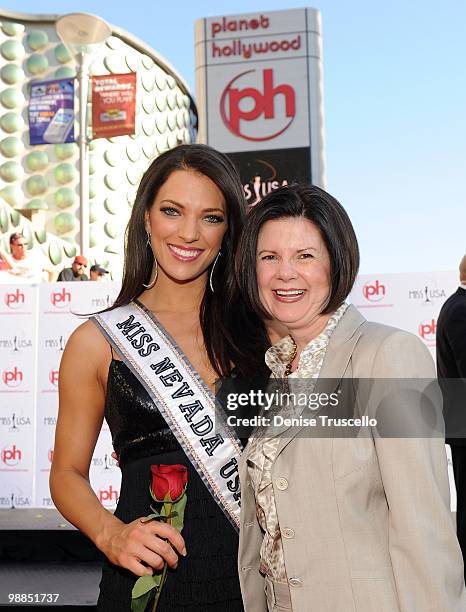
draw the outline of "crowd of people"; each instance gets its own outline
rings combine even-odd
[[[368,321],[347,300],[359,267],[359,249],[353,226],[344,208],[330,194],[312,185],[289,185],[270,193],[247,214],[241,179],[229,158],[205,145],[182,145],[162,154],[149,166],[140,183],[128,227],[122,288],[114,304],[78,327],[68,341],[60,366],[60,401],[50,485],[55,504],[106,556],[98,604],[99,612],[156,609],[160,612],[308,612],[460,612],[466,610],[464,566],[451,512],[444,438],[440,435],[413,436],[411,416],[419,406],[418,382],[436,377],[431,354],[417,337],[404,331]],[[342,436],[332,427],[313,437],[301,426],[255,429],[248,438],[229,428],[217,401],[236,385],[252,390],[274,382],[287,391],[300,387],[314,395],[337,396],[347,381],[346,408],[357,415],[365,401],[364,379],[371,381],[371,392],[399,380],[396,392],[382,397],[385,414],[394,417],[398,434],[384,437],[371,426],[361,426],[357,435]],[[90,484],[88,471],[103,419],[108,422],[122,475],[120,497],[114,515],[101,505]],[[183,527],[167,507],[173,490],[177,500],[187,494]],[[87,261],[79,255],[63,276],[81,281]],[[165,484],[163,512],[156,509],[157,472]],[[325,402],[314,413],[327,415]],[[181,487],[172,484],[183,473]],[[83,381],[76,395],[76,379]]]
[[[82,255],[76,256],[70,266],[65,268],[57,274],[53,267],[43,254],[34,250],[29,250],[29,244],[23,234],[15,232],[10,235],[9,239],[10,253],[0,248],[0,282],[7,283],[13,283],[18,281],[34,283],[46,281],[50,282],[63,281],[103,281],[110,272],[97,263],[90,266],[87,258]],[[89,268],[89,277],[87,273]]]

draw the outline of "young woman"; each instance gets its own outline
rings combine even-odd
[[[163,611],[242,610],[236,565],[239,495],[237,461],[241,448],[239,442],[210,425],[215,421],[213,394],[215,382],[236,368],[242,376],[261,369],[267,341],[262,323],[247,315],[236,293],[232,264],[246,207],[238,174],[227,157],[203,145],[183,145],[160,156],[152,163],[141,182],[128,226],[123,285],[114,306],[80,326],[70,337],[62,359],[60,373],[60,404],[51,477],[52,496],[61,513],[85,533],[107,557],[110,563],[104,568],[98,610],[117,612],[130,610],[132,588],[137,577],[160,571],[165,560],[170,568],[157,610]],[[150,464],[182,464],[188,467],[187,506],[182,537],[172,526],[156,521],[142,523],[140,519],[149,513]],[[122,472],[121,496],[114,516],[101,506],[89,485],[88,472],[93,451],[104,417],[108,423]]]
[[[450,510],[446,457],[440,418],[437,432],[426,392],[436,375],[429,352],[418,338],[401,330],[366,321],[356,309],[345,302],[355,280],[359,262],[358,244],[351,222],[339,202],[318,187],[290,186],[270,193],[248,216],[238,251],[238,275],[246,299],[257,315],[285,325],[290,333],[266,351],[266,361],[272,373],[284,386],[323,398],[320,403],[298,408],[296,427],[267,430],[251,438],[241,458],[242,505],[239,556],[240,581],[246,611],[341,612],[460,612],[466,609],[462,561]],[[373,416],[379,417],[367,427],[360,418],[359,428],[339,430],[323,418]],[[316,422],[321,428],[300,423],[299,417]]]

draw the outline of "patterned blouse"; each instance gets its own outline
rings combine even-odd
[[[256,499],[256,515],[260,526],[264,533],[264,537],[260,553],[260,571],[276,582],[287,582],[287,577],[280,528],[276,508],[272,483],[272,466],[276,456],[281,438],[280,436],[268,437],[259,434],[251,439],[247,462],[248,466],[248,472]],[[325,329],[302,350],[297,369],[288,376],[288,378],[306,378],[317,379],[322,366],[327,346],[332,333],[349,305],[344,303],[330,318]],[[290,336],[287,336],[267,350],[265,357],[266,364],[272,371],[272,378],[285,378],[286,367],[292,358],[296,345]],[[308,385],[307,391],[312,392]]]

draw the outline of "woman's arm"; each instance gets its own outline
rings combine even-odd
[[[164,558],[171,567],[177,567],[178,557],[172,546],[181,554],[185,554],[184,540],[176,529],[169,525],[156,522],[142,523],[138,519],[128,524],[123,523],[101,505],[89,483],[89,465],[102,424],[105,399],[106,377],[110,356],[109,345],[93,323],[89,321],[80,326],[70,337],[61,360],[59,380],[59,411],[50,481],[52,497],[58,509],[67,519],[89,537],[111,562],[126,568],[139,576],[152,573],[152,568],[161,570]]]
[[[375,443],[381,475],[389,509],[389,549],[401,612],[410,612],[417,610],[433,612],[447,611],[454,612],[466,611],[466,593],[464,587],[463,564],[450,509],[450,499],[446,457],[444,441],[438,430],[422,437],[410,437],[376,438]],[[413,335],[403,332],[396,332],[389,336],[382,344],[374,359],[373,378],[377,384],[377,379],[390,378],[390,385],[401,388],[401,392],[394,395],[399,403],[392,408],[398,421],[396,430],[403,431],[403,413],[407,416],[406,427],[412,431],[413,421],[411,417],[415,407],[409,403],[418,400],[419,378],[433,381],[436,377],[432,359],[426,347]],[[403,407],[399,405],[400,397],[404,398]],[[386,403],[384,412],[391,408]]]

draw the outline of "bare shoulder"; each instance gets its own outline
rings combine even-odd
[[[79,367],[88,371],[92,370],[96,374],[98,378],[106,378],[106,374],[111,357],[111,351],[107,340],[95,324],[91,320],[87,320],[76,328],[70,336],[66,345],[62,360],[62,369],[70,365],[74,368],[79,362]]]

